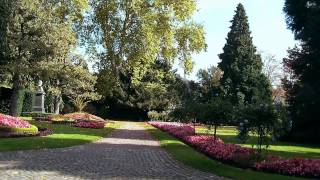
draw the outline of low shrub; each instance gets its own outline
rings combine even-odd
[[[36,126],[32,125],[30,125],[30,127],[25,128],[9,127],[0,127],[0,136],[3,137],[12,137],[29,136],[36,136],[38,133],[38,128]]]
[[[83,128],[87,128],[100,129],[104,128],[106,123],[104,122],[106,121],[91,121],[79,120],[81,121],[77,121],[73,126]]]

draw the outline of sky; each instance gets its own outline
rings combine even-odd
[[[262,54],[262,58],[270,54],[275,55],[276,58],[280,63],[284,57],[286,57],[288,48],[292,47],[298,42],[294,40],[293,33],[287,28],[285,20],[285,15],[283,11],[284,0],[197,0],[197,11],[194,15],[193,20],[203,25],[206,33],[206,42],[208,46],[206,52],[202,52],[198,54],[194,54],[193,57],[195,64],[193,71],[187,78],[194,80],[198,80],[196,75],[199,69],[206,69],[213,65],[216,66],[220,60],[218,54],[222,53],[222,49],[226,41],[227,33],[230,31],[231,21],[234,15],[238,3],[242,3],[244,5],[249,21],[250,29],[252,33],[253,41],[254,45],[257,47],[257,51]],[[174,69],[178,69],[178,71],[183,77],[183,70],[179,67],[178,62],[174,65]],[[84,48],[78,47],[76,51],[85,56]],[[89,62],[89,66],[93,64]]]
[[[268,54],[274,54],[279,62],[287,55],[287,51],[289,47],[293,47],[297,43],[294,39],[292,32],[287,28],[285,20],[285,15],[283,11],[284,0],[198,0],[198,10],[194,16],[194,20],[204,26],[206,34],[207,51],[199,54],[193,55],[193,59],[195,62],[195,66],[192,74],[187,78],[190,79],[197,80],[196,74],[199,69],[206,69],[212,65],[216,66],[219,61],[218,54],[222,53],[222,49],[226,41],[227,33],[230,31],[231,21],[235,12],[234,12],[238,3],[242,3],[244,6],[249,20],[250,30],[251,30],[254,44],[257,48],[258,52],[262,52],[262,58]],[[182,73],[182,69],[177,72]]]

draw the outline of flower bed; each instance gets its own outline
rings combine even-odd
[[[195,130],[191,125],[180,123],[157,122],[150,122],[150,124],[162,130],[167,132],[176,137],[180,139],[187,144],[191,146],[217,160],[220,160],[226,162],[233,163],[233,157],[240,155],[240,154],[249,155],[254,152],[251,148],[244,148],[238,145],[232,144],[225,144],[222,140],[218,138],[214,138],[213,136],[201,135],[196,135]]]
[[[242,167],[255,169],[259,171],[272,172],[278,173],[280,174],[298,176],[318,178],[320,177],[320,159],[306,159],[300,158],[288,159],[284,159],[280,157],[273,156],[269,156],[264,160],[259,157],[254,149],[242,147],[238,145],[234,144],[228,144],[224,143],[221,139],[206,135],[196,135],[194,129],[191,125],[180,123],[174,123],[162,122],[150,121],[149,124],[176,137],[201,152],[209,156],[214,159],[230,164]]]
[[[0,127],[4,127],[21,128],[29,128],[31,126],[30,123],[21,119],[7,115],[5,115],[0,113]]]
[[[73,126],[83,128],[87,128],[100,129],[104,128],[106,123],[103,121],[91,121],[79,120],[81,121],[77,121]]]
[[[306,159],[300,158],[286,159],[276,156],[269,156],[267,159],[259,163],[256,163],[255,167],[258,171],[259,170],[270,172],[274,172],[282,174],[299,176],[320,178],[320,159]]]
[[[77,112],[79,113],[71,113],[63,115],[63,117],[72,119],[77,120],[95,121],[105,121],[105,120],[97,116],[87,113],[81,113]]]
[[[39,136],[44,136],[52,134],[52,130],[46,129],[39,129],[36,126],[32,125],[27,121],[14,117],[8,115],[0,114],[0,137],[7,137],[5,138],[14,137],[20,137]]]

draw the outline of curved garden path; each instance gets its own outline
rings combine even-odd
[[[136,123],[128,122],[122,122],[120,128],[114,131],[109,137],[105,138],[98,142],[69,148],[36,150],[9,152],[4,152],[0,153],[0,180],[11,179],[64,179],[221,179],[220,177],[207,173],[202,172],[183,165],[172,158],[165,150],[161,149],[158,141],[153,140],[147,131],[141,126]]]

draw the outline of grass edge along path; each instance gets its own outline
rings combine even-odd
[[[287,176],[275,174],[260,172],[248,169],[243,169],[224,164],[214,160],[199,152],[172,136],[167,133],[160,130],[146,123],[144,126],[153,137],[160,142],[161,147],[163,148],[177,160],[184,164],[203,171],[208,172],[215,174],[219,176],[228,177],[233,179],[246,180],[259,180],[263,179],[274,180],[286,180],[303,179],[305,178]]]
[[[30,123],[39,127],[45,128],[49,128],[53,130],[53,134],[48,136],[38,137],[30,137],[8,138],[0,138],[0,152],[13,151],[28,150],[47,149],[62,148],[76,146],[85,144],[95,142],[109,135],[116,129],[120,126],[120,123],[115,121],[109,121],[104,129],[97,129],[81,128],[73,127],[69,125],[58,124],[54,124],[43,122],[30,121]]]

